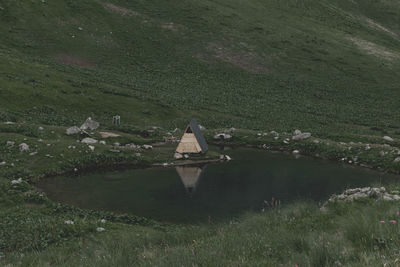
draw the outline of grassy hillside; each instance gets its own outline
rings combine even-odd
[[[261,265],[316,266],[333,265],[360,266],[398,263],[399,232],[398,203],[366,201],[335,206],[324,214],[315,203],[280,207],[261,213],[251,213],[228,223],[197,225],[164,225],[131,215],[122,215],[81,209],[55,203],[37,192],[33,182],[46,176],[120,166],[147,166],[155,162],[171,162],[174,145],[156,147],[152,150],[128,150],[124,144],[155,144],[169,134],[179,137],[188,120],[195,116],[208,129],[203,132],[208,142],[221,129],[235,127],[232,138],[221,145],[251,145],[276,150],[298,151],[303,155],[310,155],[400,174],[400,104],[400,4],[398,0],[246,0],[170,0],[166,1],[146,0],[0,0],[0,264],[43,266],[66,265],[145,265],[205,265],[254,266]],[[90,146],[79,142],[83,136],[65,136],[66,126],[79,125],[89,116],[100,122],[102,127],[88,134],[107,143]],[[312,138],[299,141],[291,140],[293,129],[312,132]],[[122,136],[114,139],[102,138],[99,130],[116,132]],[[121,127],[111,126],[111,117],[121,115]],[[21,153],[17,146],[24,142],[30,146],[30,151]],[[211,151],[205,157],[218,157],[219,153]],[[396,224],[377,222],[397,219]],[[400,186],[392,183],[390,190],[398,190]],[[105,232],[97,233],[97,227],[106,227]],[[72,219],[76,224],[65,224]]]
[[[398,128],[400,119],[398,111],[400,56],[400,6],[397,1],[255,1],[166,1],[96,1],[92,0],[74,1],[6,1],[1,2],[0,31],[0,70],[1,120],[17,120],[66,125],[91,115],[104,123],[109,123],[112,114],[120,114],[125,122],[143,125],[159,124],[174,127],[193,115],[205,120],[201,122],[209,127],[230,126],[245,128],[288,130],[298,127],[323,135],[335,131],[360,134],[372,127],[389,129]]]

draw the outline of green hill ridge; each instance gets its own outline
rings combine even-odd
[[[400,58],[400,4],[396,1],[256,1],[110,1],[50,1],[42,0],[13,1],[5,0],[0,5],[0,72],[0,120],[31,121],[35,123],[66,125],[83,120],[90,115],[104,124],[111,123],[111,115],[120,114],[125,122],[141,125],[157,124],[172,128],[195,115],[208,127],[232,126],[243,128],[289,130],[300,127],[322,136],[338,129],[359,134],[359,126],[386,128],[399,128],[398,100],[400,96],[399,82]]]

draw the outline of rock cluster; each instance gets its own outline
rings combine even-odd
[[[97,121],[94,121],[90,116],[80,127],[74,126],[67,129],[66,132],[67,135],[82,134],[88,134],[84,131],[89,130],[93,130],[97,129],[100,125]]]
[[[369,198],[379,200],[385,200],[389,201],[400,200],[400,192],[396,191],[394,191],[390,193],[383,187],[378,188],[370,187],[365,187],[363,188],[359,188],[349,189],[345,190],[342,194],[336,195],[331,196],[324,204],[323,206],[326,206],[327,204],[336,202],[340,201],[347,202],[362,198]]]
[[[293,134],[292,139],[293,140],[301,140],[306,139],[311,137],[311,133],[307,133],[309,132],[302,133],[300,130],[296,129]]]

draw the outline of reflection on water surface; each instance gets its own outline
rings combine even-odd
[[[280,200],[283,205],[299,199],[307,199],[317,201],[323,201],[333,193],[339,192],[346,188],[363,186],[384,183],[392,179],[398,179],[398,176],[384,174],[356,167],[341,165],[337,163],[303,157],[296,159],[291,155],[244,148],[238,148],[227,152],[235,160],[219,164],[210,164],[206,166],[178,166],[174,168],[155,168],[126,170],[118,172],[112,172],[88,174],[76,177],[60,177],[45,179],[39,184],[39,188],[43,189],[51,199],[61,202],[75,205],[85,208],[109,210],[119,212],[126,212],[141,216],[169,222],[198,222],[210,220],[223,220],[238,216],[244,212],[253,210],[258,211],[262,209],[265,201],[269,201],[273,198]]]

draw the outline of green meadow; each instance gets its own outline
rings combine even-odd
[[[132,1],[124,0],[1,0],[0,9],[0,266],[127,266],[131,265],[156,266],[360,266],[396,266],[399,262],[399,225],[390,223],[399,208],[397,202],[377,202],[368,200],[334,205],[323,213],[315,203],[296,203],[289,206],[275,207],[262,213],[249,213],[233,222],[196,225],[170,225],[135,216],[88,210],[55,203],[35,190],[35,182],[44,177],[104,168],[138,167],[172,161],[173,146],[161,146],[139,152],[140,156],[128,150],[115,151],[113,143],[142,145],[162,142],[169,133],[179,138],[188,121],[194,117],[205,127],[205,137],[211,144],[215,133],[234,127],[233,138],[224,144],[262,146],[275,150],[300,150],[301,154],[354,164],[393,173],[400,173],[400,162],[396,162],[400,149],[400,2],[393,0],[376,1],[368,0],[285,0],[205,0]],[[80,126],[89,116],[101,123],[100,130],[118,133],[121,137],[105,139],[96,131],[90,136],[105,141],[106,145],[96,144],[94,151],[78,141],[81,136],[67,136],[64,130],[74,125]],[[290,137],[295,129],[312,133],[312,138],[287,144],[282,141]],[[113,115],[121,115],[121,127],[112,126]],[[22,154],[17,146],[26,142],[31,150]],[[12,185],[11,181],[22,177],[23,183]],[[279,140],[271,136],[271,130],[280,133]],[[215,150],[204,157],[217,157]],[[389,187],[395,191],[400,185],[394,184]],[[390,136],[394,141],[384,140],[382,136]],[[15,142],[14,146],[6,146],[7,141]],[[106,228],[102,233],[95,230],[99,227]],[[73,219],[74,225],[64,224]]]

